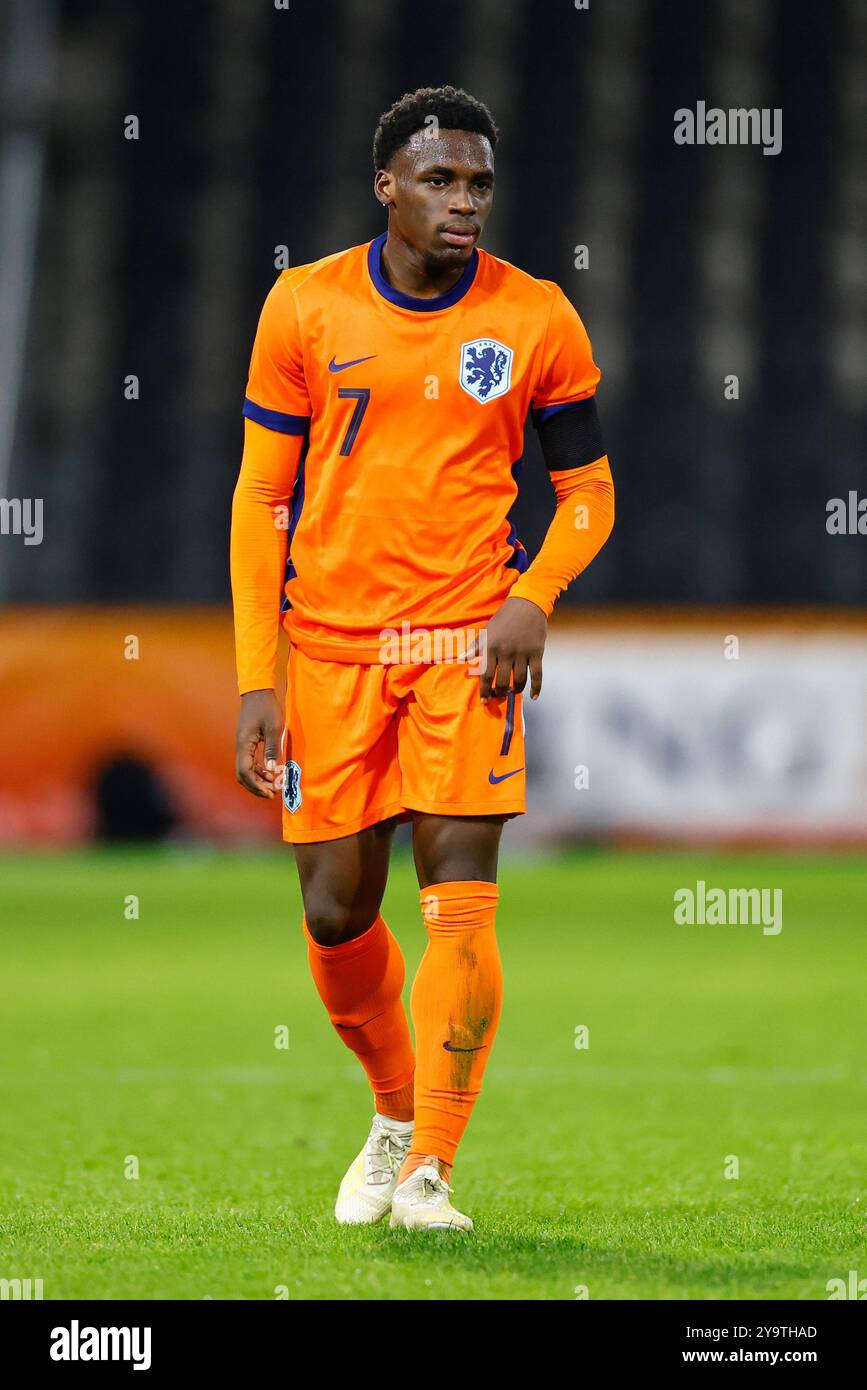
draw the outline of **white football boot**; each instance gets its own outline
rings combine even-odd
[[[373,1224],[385,1216],[390,1209],[400,1168],[411,1145],[413,1129],[412,1122],[400,1122],[375,1114],[366,1144],[348,1169],[341,1183],[335,1207],[336,1220],[342,1224]]]
[[[390,1224],[391,1228],[402,1228],[414,1230],[457,1230],[469,1232],[473,1230],[472,1220],[454,1208],[449,1200],[452,1189],[440,1173],[437,1161],[433,1156],[428,1156],[427,1162],[419,1166],[395,1190],[392,1202]]]

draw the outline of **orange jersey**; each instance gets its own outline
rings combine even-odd
[[[283,622],[293,643],[314,658],[364,663],[381,661],[383,633],[484,627],[527,566],[529,558],[506,517],[518,493],[515,466],[523,451],[523,428],[529,411],[581,400],[593,394],[600,377],[582,321],[560,289],[478,249],[454,288],[436,299],[414,299],[392,288],[381,271],[382,237],[280,275],[263,307],[252,357],[244,414],[261,426],[304,439],[291,497]]]

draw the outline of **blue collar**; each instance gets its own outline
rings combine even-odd
[[[463,272],[451,289],[444,294],[433,298],[422,298],[411,296],[394,288],[385,277],[382,266],[382,250],[388,234],[384,233],[369,243],[368,254],[368,268],[371,279],[378,293],[390,302],[400,307],[421,312],[431,312],[449,308],[460,300],[471,288],[478,270],[479,255],[475,246]]]

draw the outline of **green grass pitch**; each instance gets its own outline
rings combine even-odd
[[[867,1273],[864,1232],[865,1090],[864,928],[867,923],[867,864],[853,857],[585,853],[535,859],[510,857],[507,832],[501,866],[499,932],[507,983],[503,1016],[480,1102],[458,1157],[455,1201],[477,1221],[473,1237],[337,1228],[331,1210],[339,1179],[367,1133],[371,1108],[364,1075],[332,1031],[308,977],[292,855],[167,851],[5,858],[0,864],[3,1029],[0,1086],[0,1278],[42,1278],[45,1299],[573,1299],[583,1286],[591,1299],[825,1299],[827,1280]],[[766,937],[759,926],[678,926],[673,922],[673,893],[702,879],[712,886],[782,888],[783,932]],[[408,984],[424,945],[414,876],[406,853],[396,856],[383,912],[407,954]],[[138,896],[140,919],[125,919],[125,898]],[[574,1046],[580,1025],[589,1028],[589,1048]],[[274,1047],[279,1026],[288,1028],[288,1049]]]

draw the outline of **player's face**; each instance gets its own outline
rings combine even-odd
[[[490,141],[481,134],[456,130],[441,130],[434,139],[424,131],[416,132],[394,157],[388,169],[377,174],[376,191],[390,209],[390,226],[425,258],[428,265],[440,270],[467,263],[489,215],[493,198],[494,168]]]

